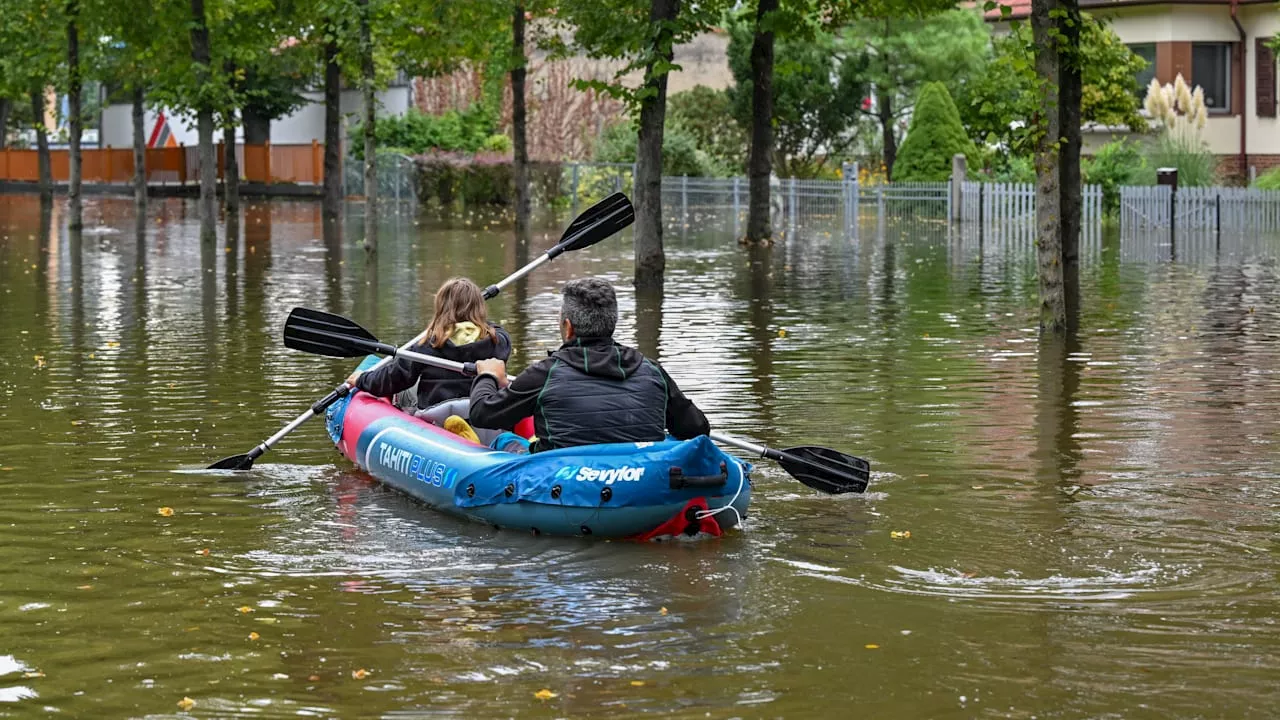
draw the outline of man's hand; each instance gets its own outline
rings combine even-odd
[[[500,388],[506,387],[508,383],[505,367],[505,362],[501,360],[492,358],[478,361],[475,363],[477,376],[488,375],[493,376],[498,383]]]
[[[346,380],[346,384],[354,388],[358,379],[361,375],[363,371],[356,371],[351,374]]]

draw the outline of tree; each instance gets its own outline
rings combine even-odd
[[[815,30],[810,38],[787,35],[775,41],[775,68],[772,79],[774,160],[783,175],[812,176],[832,158],[844,153],[856,138],[856,120],[868,87],[864,77],[865,59],[847,48],[834,33]],[[753,111],[754,83],[750,55],[754,34],[752,23],[740,15],[730,19],[728,57],[735,84],[729,91],[734,114],[741,126],[750,127]]]
[[[996,146],[1002,153],[1025,156],[1032,154],[1038,130],[1027,119],[1035,117],[1042,100],[1035,62],[1037,45],[1027,23],[1016,23],[1009,35],[994,41],[994,54],[986,72],[974,77],[956,96],[962,120],[974,140]],[[1081,13],[1079,40],[1079,64],[1081,77],[1081,122],[1127,127],[1136,132],[1146,131],[1146,122],[1139,112],[1137,74],[1145,65],[1145,61],[1131,52],[1109,28],[1087,14]]]
[[[953,92],[959,91],[982,74],[990,54],[989,32],[980,14],[970,9],[955,9],[932,16],[920,17],[905,13],[857,20],[844,32],[844,38],[851,48],[861,48],[866,58],[864,76],[874,89],[875,102],[873,106],[860,108],[863,113],[874,118],[881,128],[886,177],[893,178],[898,142],[896,128],[901,119],[909,114],[922,85],[934,81],[942,82]],[[915,8],[919,13],[933,9],[926,5]]]
[[[370,0],[358,0],[359,10],[359,40],[360,78],[364,115],[363,129],[364,141],[364,193],[365,197],[364,248],[369,253],[375,252],[377,244],[377,184],[376,161],[376,76],[372,27],[373,21]]]
[[[662,237],[661,176],[668,73],[677,68],[673,61],[675,47],[718,20],[724,7],[724,0],[682,4],[679,0],[649,0],[646,8],[632,0],[560,0],[557,17],[572,27],[573,43],[593,57],[620,58],[629,61],[615,75],[612,82],[577,80],[579,89],[593,88],[627,100],[632,107],[638,107],[637,166],[635,180],[635,283],[640,287],[661,285],[665,264]],[[643,70],[642,82],[638,88],[628,88],[620,81],[633,70]]]
[[[526,10],[523,1],[516,1],[512,11],[512,35],[510,80],[512,93],[513,178],[515,187],[515,231],[518,244],[526,243],[529,237],[530,194],[528,168],[527,117],[525,81],[526,76],[525,31]]]
[[[66,7],[68,120],[69,130],[69,184],[68,188],[69,210],[69,226],[73,231],[83,227],[81,188],[82,173],[81,140],[83,124],[81,113],[82,87],[79,34],[81,18],[79,0],[68,0]]]
[[[39,182],[40,193],[47,196],[54,192],[47,135],[43,124],[46,106],[45,90],[60,83],[60,67],[65,56],[63,44],[67,27],[62,17],[65,6],[45,0],[9,0],[0,14],[0,47],[5,48],[0,54],[0,96],[21,100],[23,115],[31,114],[28,120],[35,133],[38,152]]]
[[[191,21],[189,26],[191,54],[196,86],[190,90],[197,117],[199,176],[200,237],[202,242],[211,244],[216,238],[216,161],[213,144],[215,101],[213,97],[215,90],[212,84],[212,64],[208,23],[204,0],[190,0]]]
[[[773,134],[773,120],[774,28],[772,24],[776,17],[779,0],[758,0],[750,56],[752,90],[751,113],[751,138],[748,163],[749,197],[748,204],[748,218],[745,240],[758,242],[771,240],[772,231],[770,213],[770,176],[772,172]]]
[[[953,155],[964,154],[970,163],[977,163],[977,149],[968,137],[960,120],[959,113],[945,85],[939,81],[923,85],[916,101],[911,124],[897,159],[897,179],[901,181],[944,181],[950,176]]]

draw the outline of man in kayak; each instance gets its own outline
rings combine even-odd
[[[706,417],[680,390],[663,368],[637,351],[612,340],[618,317],[616,294],[610,283],[592,277],[570,281],[563,289],[560,319],[561,347],[508,382],[503,360],[489,359],[476,362],[477,377],[473,380],[470,397],[470,423],[476,427],[510,429],[521,419],[533,415],[536,435],[531,452],[598,443],[662,441],[668,432],[678,439],[688,439],[710,432]]]

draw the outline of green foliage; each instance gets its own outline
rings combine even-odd
[[[990,34],[980,12],[973,9],[952,9],[946,12],[919,18],[904,14],[885,18],[866,18],[852,23],[843,33],[844,41],[851,52],[861,53],[866,59],[864,77],[874,88],[879,107],[864,111],[882,121],[887,120],[891,126],[910,112],[922,83],[943,82],[962,105],[970,84],[983,75],[991,55]],[[886,119],[878,116],[887,109]]]
[[[1084,158],[1081,164],[1084,183],[1101,185],[1103,193],[1103,210],[1109,215],[1117,212],[1119,208],[1119,187],[1124,186],[1141,184],[1148,174],[1146,162],[1139,144],[1122,138],[1105,144],[1092,158]]]
[[[1157,168],[1170,167],[1178,169],[1178,187],[1201,187],[1213,185],[1218,181],[1217,158],[1200,141],[1193,139],[1179,139],[1166,134],[1162,135],[1149,146],[1144,154],[1145,164],[1138,176],[1142,184],[1154,185],[1156,181]]]
[[[512,158],[498,153],[482,152],[473,154],[430,151],[415,158],[418,175],[418,191],[420,203],[426,205],[432,202],[443,208],[450,208],[459,202],[465,206],[511,206],[514,202],[514,188]],[[530,185],[534,203],[551,204],[558,197],[562,168],[559,162],[530,162],[529,167]]]
[[[978,159],[977,149],[966,134],[957,109],[945,85],[939,81],[923,85],[917,99],[910,127],[899,152],[893,179],[901,181],[944,181],[951,176],[952,159],[955,154],[965,154],[971,166],[976,166]]]
[[[663,139],[663,174],[669,176],[687,175],[694,177],[717,175],[715,162],[700,148],[695,135],[677,123],[669,121],[664,128]],[[595,147],[594,160],[598,162],[625,163],[634,163],[636,159],[638,136],[634,126],[624,122],[607,127]]]
[[[1031,157],[998,155],[992,159],[989,176],[990,182],[1005,183],[1033,183],[1036,179],[1034,164]]]
[[[497,119],[495,113],[483,104],[478,103],[463,111],[450,110],[441,115],[431,115],[412,109],[402,116],[379,118],[374,131],[378,146],[403,149],[406,154],[416,155],[431,150],[456,151],[472,153],[482,150],[509,150],[509,140],[505,148],[494,137]],[[358,158],[363,160],[363,144],[355,143],[350,151]],[[356,124],[350,131],[354,137],[362,136],[363,124]]]
[[[1034,67],[1034,46],[1029,25],[1020,23],[1008,36],[994,41],[994,56],[985,72],[974,78],[960,97],[963,121],[971,137],[1016,155],[1030,155],[1035,142],[1034,127],[1028,120],[1036,115],[1039,104],[1039,80]],[[1146,62],[1130,51],[1112,30],[1087,14],[1083,14],[1080,55],[1082,71],[1082,122],[1127,127],[1137,133],[1146,130],[1146,122],[1139,112],[1136,76]]]
[[[867,60],[863,55],[847,52],[836,35],[820,30],[805,38],[783,36],[775,41],[775,63],[773,80],[774,106],[773,114],[775,162],[780,174],[796,177],[815,176],[829,159],[844,154],[856,138],[856,122],[862,100],[869,94],[865,74]],[[728,57],[735,84],[729,91],[734,116],[742,128],[751,127],[753,87],[750,56],[754,35],[753,13],[748,9],[731,15],[728,22],[729,36]]]
[[[1268,190],[1280,190],[1280,167],[1278,167],[1266,172],[1256,178],[1254,185],[1255,189]]]
[[[704,86],[697,86],[689,90],[671,95],[667,103],[667,126],[677,125],[693,137],[697,147],[707,154],[715,168],[715,174],[733,175],[745,172],[748,143],[748,134],[732,115],[731,97],[728,91],[711,89]]]

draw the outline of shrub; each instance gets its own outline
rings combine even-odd
[[[1142,168],[1140,180],[1144,184],[1153,186],[1156,182],[1156,172],[1158,168],[1169,167],[1178,169],[1178,187],[1198,187],[1214,185],[1218,180],[1217,159],[1200,141],[1184,138],[1178,138],[1166,133],[1160,137],[1150,146],[1145,154],[1146,167]]]
[[[898,154],[892,172],[895,181],[946,181],[951,175],[952,157],[956,154],[966,154],[970,167],[977,167],[978,153],[976,147],[968,137],[960,120],[959,113],[945,86],[940,81],[924,84],[917,100],[908,132]]]
[[[506,154],[493,152],[464,153],[439,151],[431,151],[414,157],[417,170],[419,202],[427,206],[434,199],[442,207],[451,207],[459,201],[464,205],[511,206],[514,202],[513,159]],[[531,199],[535,204],[551,204],[559,196],[561,169],[560,162],[538,162],[529,163]]]
[[[481,103],[477,103],[464,110],[450,110],[440,115],[431,115],[412,109],[402,115],[378,119],[375,131],[376,141],[379,147],[403,148],[407,154],[416,155],[431,150],[456,151],[473,153],[483,149],[498,150],[509,150],[509,140],[506,147],[501,147],[501,141],[494,140],[497,121],[496,114]],[[363,160],[362,122],[351,127],[351,154]]]
[[[673,94],[667,100],[667,126],[678,125],[694,138],[697,147],[707,154],[714,166],[717,174],[732,175],[745,173],[749,141],[747,132],[733,116],[733,108],[728,90],[715,90],[699,85],[689,90]]]
[[[716,166],[709,156],[699,148],[695,136],[678,124],[670,123],[664,129],[663,156],[663,174],[669,176],[687,175],[696,177],[717,175]],[[604,130],[597,144],[593,159],[598,162],[635,163],[638,135],[636,129],[629,123],[614,124]]]
[[[1280,190],[1280,166],[1263,174],[1256,178],[1254,188],[1265,190]]]
[[[1115,214],[1119,208],[1119,187],[1140,184],[1147,175],[1147,166],[1138,144],[1122,138],[1103,145],[1092,158],[1084,158],[1082,164],[1083,182],[1100,185],[1103,193],[1103,209],[1108,214]]]

